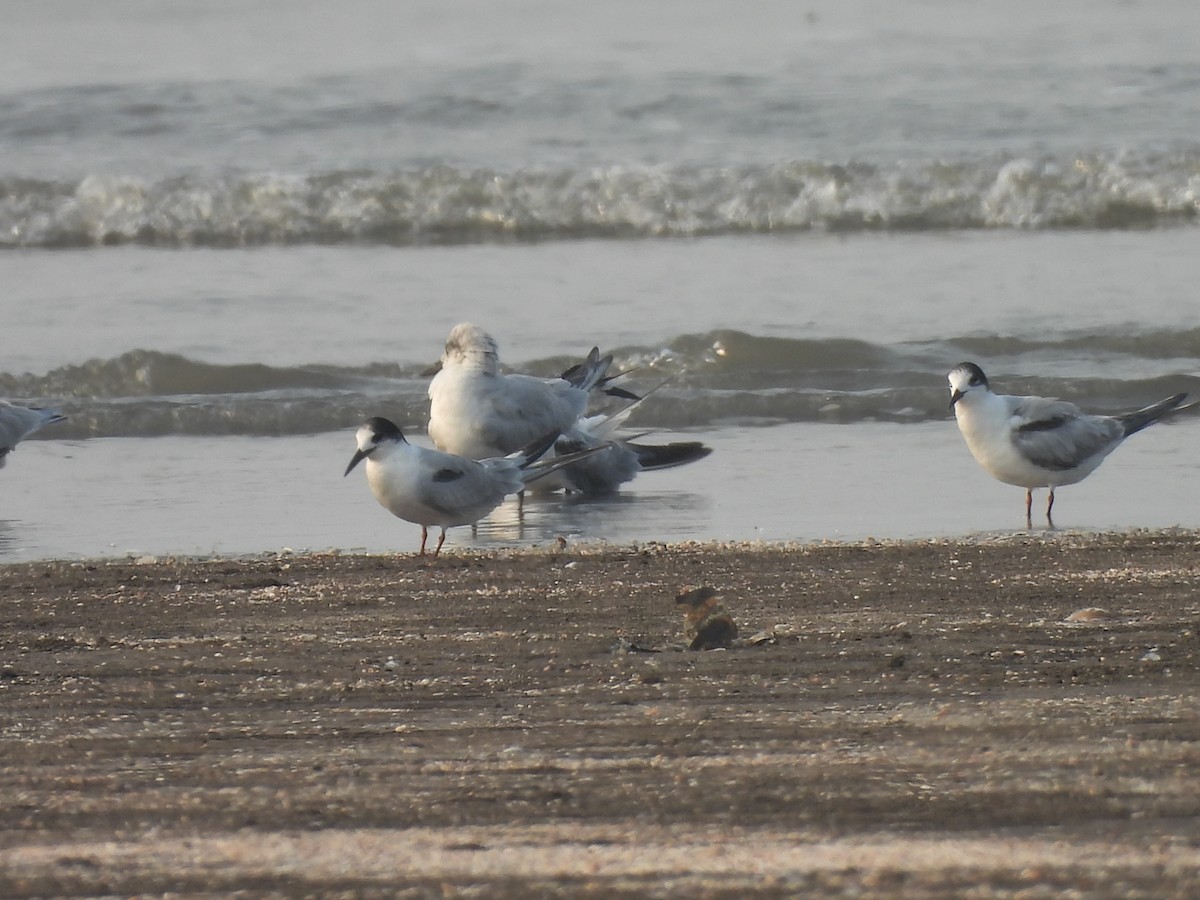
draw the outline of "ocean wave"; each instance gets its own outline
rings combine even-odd
[[[1180,390],[1200,394],[1200,329],[1133,334],[1068,335],[1056,341],[992,336],[967,336],[886,347],[853,340],[795,340],[752,335],[730,330],[681,335],[664,348],[628,347],[612,349],[626,389],[651,394],[630,416],[630,429],[700,430],[731,424],[798,422],[930,421],[948,418],[946,371],[962,359],[986,359],[991,377],[1002,392],[1064,397],[1101,413],[1133,408]],[[69,438],[189,435],[286,435],[352,429],[368,415],[386,415],[408,428],[422,430],[428,418],[427,380],[420,364],[379,363],[360,367],[217,365],[141,349],[115,358],[65,366],[42,375],[0,373],[0,396],[62,407],[71,418],[47,437]],[[550,377],[570,362],[558,357],[521,363],[518,370]]]
[[[260,174],[188,174],[159,180],[94,174],[76,181],[0,178],[0,246],[60,248],[132,244],[168,247],[233,247],[298,244],[381,244],[397,246],[610,238],[622,239],[805,232],[922,231],[1000,228],[1015,229],[1146,228],[1194,223],[1200,210],[1200,148],[1166,154],[1087,154],[1066,158],[995,158],[955,162],[900,162],[889,165],[803,161],[740,167],[614,167],[577,170],[504,171],[437,166],[405,171],[343,171],[304,175]]]

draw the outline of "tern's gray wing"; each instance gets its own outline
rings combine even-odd
[[[22,440],[46,425],[66,419],[58,410],[18,406],[4,400],[0,400],[0,466],[3,466],[6,456]]]
[[[448,524],[470,524],[485,515],[501,503],[508,494],[521,490],[520,475],[497,471],[492,467],[453,455],[431,452],[423,461],[425,467],[417,488],[417,499],[424,506],[444,517]],[[515,465],[509,465],[511,471],[519,473]]]
[[[1104,453],[1122,439],[1124,431],[1120,423],[1110,417],[1087,415],[1070,402],[1046,398],[1024,397],[1014,399],[1010,423],[1013,443],[1025,458],[1038,467],[1054,471],[1063,471],[1073,469],[1099,453]]]
[[[564,431],[586,412],[588,407],[588,395],[586,391],[559,378],[545,379],[519,374],[513,374],[503,379],[503,395],[496,398],[497,412],[521,419],[541,434],[546,434],[552,431]]]
[[[55,415],[44,415],[45,411],[11,404],[7,401],[0,401],[0,447],[10,450],[23,439],[37,430]]]
[[[560,379],[545,380],[525,375],[508,375],[495,381],[490,397],[491,416],[479,424],[481,428],[493,429],[505,436],[496,442],[506,453],[514,451],[535,439],[551,432],[568,430],[586,411],[587,392]]]
[[[637,454],[628,444],[617,442],[605,449],[573,463],[563,469],[560,477],[565,487],[572,491],[591,496],[597,496],[616,492],[621,485],[633,479],[640,470]],[[560,440],[555,444],[556,453],[564,455],[591,447],[598,447],[601,441],[584,441],[574,438]]]

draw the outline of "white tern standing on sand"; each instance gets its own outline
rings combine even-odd
[[[1049,489],[1046,513],[1048,527],[1053,528],[1052,512],[1056,487],[1077,483],[1093,472],[1112,451],[1128,437],[1177,409],[1187,396],[1181,392],[1145,408],[1113,416],[1087,414],[1070,402],[1044,397],[999,395],[991,392],[987,378],[978,365],[965,361],[948,373],[952,406],[961,432],[973,457],[994,477],[1002,482],[1026,488],[1026,526],[1032,527],[1032,491],[1043,486]]]

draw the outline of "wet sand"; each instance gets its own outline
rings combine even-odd
[[[32,563],[0,566],[0,798],[0,896],[66,895],[515,897],[1056,896],[1189,897],[1200,893],[1200,540],[1195,531],[1094,535],[1063,533],[879,544],[560,546],[491,553],[457,551],[439,560],[339,555]],[[740,634],[731,649],[688,651],[677,592],[699,584],[716,587]]]

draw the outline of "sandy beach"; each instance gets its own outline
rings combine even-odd
[[[510,552],[454,552],[440,559],[346,555],[28,563],[0,566],[0,705],[2,720],[0,894],[6,897],[117,895],[227,896],[580,897],[988,896],[1187,897],[1200,893],[1200,533],[1175,531],[1114,534],[1034,533],[964,540],[814,545],[545,546]],[[711,585],[739,630],[729,649],[688,651],[679,591]]]

